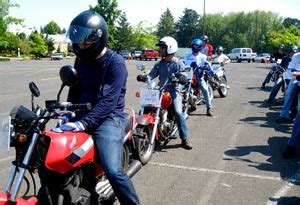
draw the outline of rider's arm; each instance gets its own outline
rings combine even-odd
[[[158,64],[157,62],[149,73],[148,76],[149,76],[151,80],[155,78],[159,75],[159,61]]]

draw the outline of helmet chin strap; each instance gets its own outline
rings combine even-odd
[[[101,52],[95,59],[99,59],[100,58],[106,53],[107,49],[107,47],[104,47],[104,48]]]

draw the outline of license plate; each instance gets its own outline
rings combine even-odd
[[[146,89],[142,89],[141,91],[140,102],[141,106],[147,106],[156,107],[160,107],[160,102],[159,97],[160,99],[160,94],[158,90]]]
[[[11,120],[10,116],[6,117],[2,120],[0,131],[0,151],[9,151],[10,147],[10,140],[11,124]]]

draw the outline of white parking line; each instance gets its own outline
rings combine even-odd
[[[281,197],[286,196],[289,191],[291,190],[295,183],[299,183],[300,181],[300,169],[298,170],[297,170],[294,176],[286,180],[289,181],[281,187],[274,195],[275,196],[269,197],[271,198],[267,201],[266,205],[277,205]]]
[[[155,166],[159,166],[172,168],[181,169],[189,171],[204,172],[214,173],[221,174],[225,174],[237,176],[252,178],[267,180],[276,181],[284,181],[279,177],[272,177],[260,175],[256,175],[243,173],[226,171],[222,170],[209,169],[201,168],[191,167],[176,165],[169,164],[163,163],[150,162],[148,163]]]
[[[0,159],[0,163],[6,161],[11,160],[15,158],[15,156],[11,156],[6,158]]]

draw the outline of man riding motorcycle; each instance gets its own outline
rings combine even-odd
[[[178,49],[178,45],[176,40],[172,37],[167,36],[162,38],[161,38],[157,44],[159,47],[159,52],[162,59],[154,65],[148,76],[141,75],[137,76],[139,81],[147,81],[147,78],[153,79],[159,76],[159,86],[162,87],[167,80],[174,75],[181,81],[187,81],[186,76],[180,73],[183,67],[174,56]],[[180,94],[179,88],[174,86],[174,84],[170,84],[165,87],[166,91],[170,92],[172,98],[173,104],[175,111],[175,116],[179,132],[179,135],[182,141],[181,146],[185,149],[192,149],[192,145],[190,141],[189,137],[188,129],[186,123],[185,118],[182,112],[182,98]]]
[[[123,58],[106,47],[108,38],[108,30],[106,22],[100,14],[90,10],[88,10],[81,13],[72,20],[68,33],[76,58],[74,66],[78,73],[79,79],[77,85],[70,88],[68,95],[68,102],[77,103],[85,103],[90,102],[92,105],[92,110],[78,114],[75,122],[69,122],[60,126],[60,130],[67,131],[73,130],[73,132],[86,131],[94,136],[95,144],[99,158],[108,179],[117,197],[121,204],[140,204],[137,194],[131,181],[122,166],[122,153],[124,130],[124,111],[126,87],[128,72]]]
[[[202,36],[201,40],[203,41],[203,47],[200,52],[204,54],[209,57],[212,57],[213,53],[214,55],[214,50],[213,45],[209,43],[209,39],[207,35],[203,35],[205,36]]]
[[[286,56],[286,53],[284,53],[284,46],[285,48],[284,44],[280,44],[278,47],[276,52],[271,55],[270,62],[278,63],[276,62],[280,59],[282,59]],[[270,71],[267,75],[263,82],[261,86],[262,91],[263,90],[265,89],[265,85],[270,82],[272,75],[276,70],[277,68],[277,66],[273,66]]]
[[[203,41],[200,39],[195,38],[191,43],[191,45],[192,53],[188,54],[184,59],[185,65],[193,67],[195,71],[196,79],[197,83],[197,87],[199,87],[204,97],[205,103],[207,110],[206,115],[208,116],[212,116],[212,110],[211,112],[212,103],[210,98],[209,97],[208,87],[207,83],[204,78],[203,70],[206,69],[213,73],[209,63],[206,59],[206,55],[205,55],[200,52],[203,46]]]

